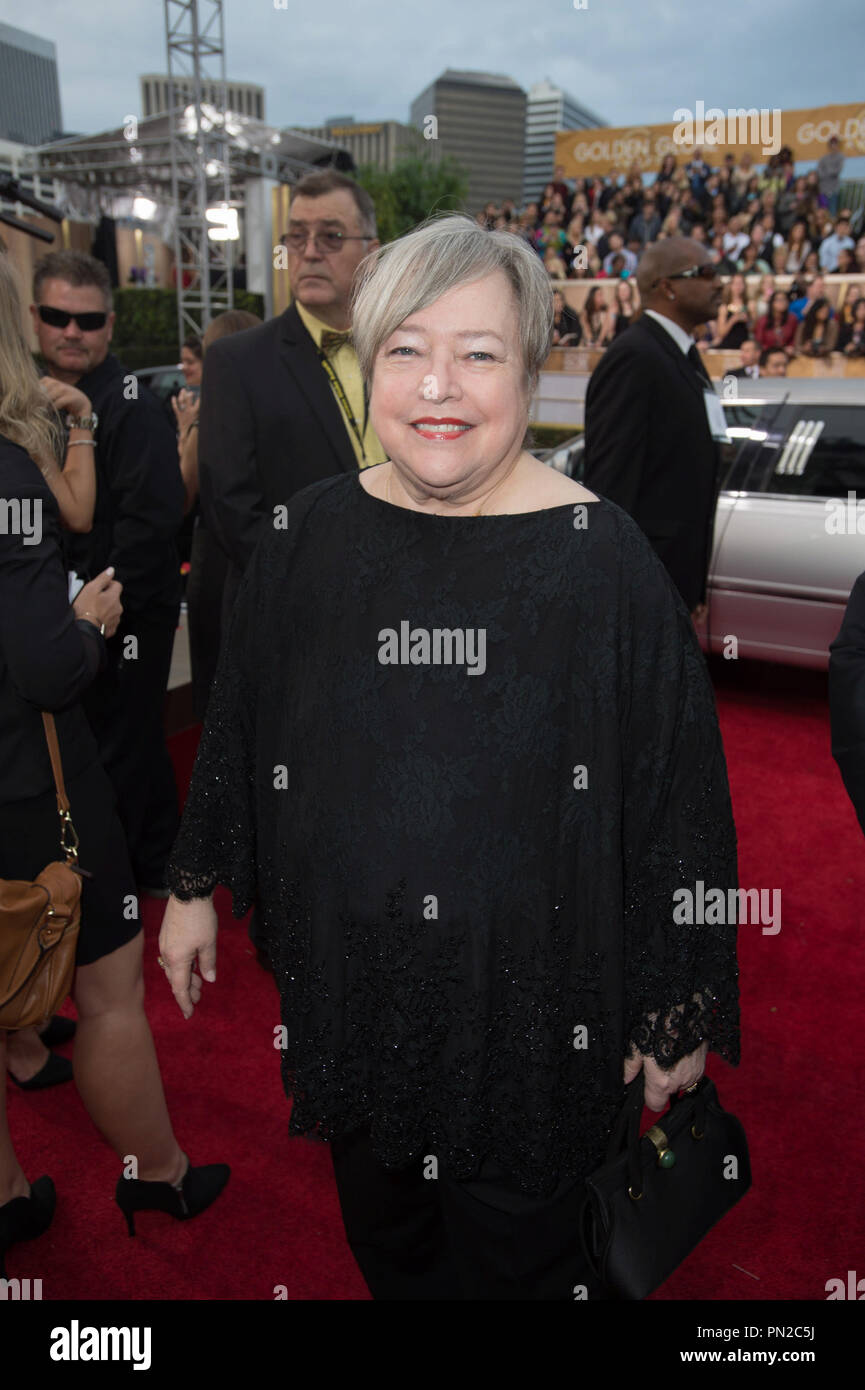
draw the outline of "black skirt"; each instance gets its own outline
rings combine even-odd
[[[79,865],[93,876],[83,879],[80,931],[76,951],[76,965],[88,965],[115,950],[136,936],[141,927],[140,909],[123,830],[116,812],[113,788],[100,762],[96,761],[65,782],[73,823],[79,838]],[[0,805],[0,878],[32,881],[48,863],[62,858],[56,794],[53,789],[42,796]]]

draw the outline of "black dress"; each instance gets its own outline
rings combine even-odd
[[[53,712],[73,823],[79,838],[79,863],[91,876],[83,878],[80,927],[75,963],[86,966],[136,937],[141,928],[134,878],[111,784],[99,758],[97,746],[80,702],[106,658],[105,643],[94,626],[77,620],[68,600],[68,579],[60,553],[60,509],[40,470],[24,449],[0,434],[0,498],[13,500],[39,518],[38,539],[0,529],[0,877],[32,880],[49,862],[62,858],[56,794],[41,714],[42,709]]]
[[[713,694],[688,614],[647,540],[622,510],[604,501],[516,515],[441,517],[406,510],[372,497],[352,475],[312,485],[290,500],[286,525],[262,540],[247,571],[222,655],[169,877],[177,898],[206,896],[218,882],[231,888],[236,917],[258,896],[282,1000],[284,1085],[294,1100],[289,1132],[331,1138],[368,1126],[375,1155],[395,1169],[420,1154],[435,1154],[455,1179],[471,1177],[482,1157],[497,1162],[525,1192],[548,1193],[565,1177],[579,1178],[599,1162],[623,1091],[623,1059],[631,1040],[669,1066],[705,1039],[734,1065],[739,1060],[735,925],[678,926],[671,894],[697,880],[726,889],[737,885],[735,833]]]

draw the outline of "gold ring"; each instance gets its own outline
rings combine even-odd
[[[697,1088],[702,1078],[698,1078],[694,1083],[688,1087],[683,1089],[685,1094],[692,1092]]]
[[[157,964],[164,970],[168,969],[167,968],[161,956],[157,956]]]

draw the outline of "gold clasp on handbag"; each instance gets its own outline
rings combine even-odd
[[[657,1124],[646,1131],[646,1137],[650,1139],[657,1152],[657,1165],[664,1169],[668,1169],[675,1165],[676,1159],[675,1154],[668,1146],[667,1136]]]
[[[77,863],[78,855],[79,838],[72,822],[70,812],[66,810],[60,813],[61,825],[61,846],[68,860]]]

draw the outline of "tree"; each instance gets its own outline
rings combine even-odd
[[[375,203],[379,240],[384,244],[395,239],[435,213],[462,210],[468,191],[468,181],[464,168],[448,155],[435,162],[424,156],[407,156],[397,162],[392,171],[382,170],[371,165],[360,166],[356,176],[357,181],[369,193]]]

